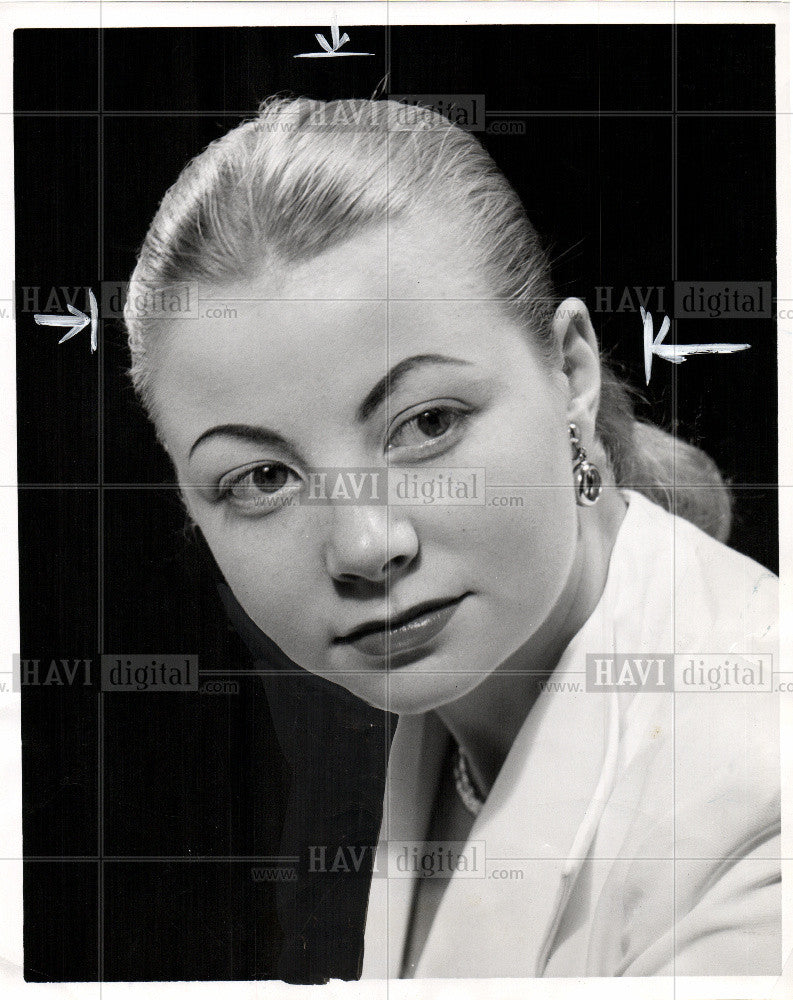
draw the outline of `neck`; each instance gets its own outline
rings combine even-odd
[[[597,506],[581,510],[579,537],[575,556],[565,587],[547,619],[536,633],[470,693],[436,710],[437,714],[465,753],[474,782],[483,793],[488,794],[526,717],[540,692],[540,684],[550,676],[570,642],[592,614],[604,590],[611,552],[626,511],[626,504],[619,490],[606,488]]]

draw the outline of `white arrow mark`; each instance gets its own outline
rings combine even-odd
[[[333,16],[331,27],[331,36],[332,44],[329,44],[323,35],[315,32],[315,37],[323,51],[317,52],[296,54],[293,58],[328,58],[346,56],[372,56],[374,53],[348,51],[344,52],[338,51],[351,40],[346,32],[340,34],[337,16]]]
[[[33,314],[35,321],[39,326],[72,327],[58,342],[59,345],[72,338],[90,323],[91,327],[91,353],[95,352],[97,348],[97,337],[98,307],[93,293],[89,288],[90,308],[90,317],[74,307],[71,303],[66,305],[72,315]]]
[[[687,356],[697,354],[714,354],[735,353],[749,348],[751,345],[746,343],[740,344],[721,343],[669,345],[662,344],[671,326],[669,317],[665,316],[658,333],[653,341],[653,320],[643,307],[639,307],[643,323],[644,357],[646,382],[649,386],[652,367],[652,356],[656,355],[674,364],[680,364],[684,362]]]

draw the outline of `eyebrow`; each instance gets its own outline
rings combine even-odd
[[[412,356],[401,361],[392,367],[382,379],[369,392],[356,411],[356,420],[361,424],[395,391],[408,375],[420,367],[428,365],[438,365],[471,366],[472,362],[440,354],[423,354]],[[215,436],[227,436],[241,441],[280,449],[293,457],[298,457],[292,445],[280,434],[264,427],[244,424],[224,424],[210,428],[202,433],[191,446],[188,456],[188,461],[200,444]]]
[[[422,354],[409,357],[393,366],[387,373],[373,388],[367,395],[356,411],[356,419],[360,422],[364,422],[398,387],[405,378],[416,369],[424,365],[437,364],[463,366],[471,366],[472,362],[440,354]]]
[[[199,445],[208,439],[215,436],[225,436],[234,438],[241,441],[255,444],[270,448],[281,449],[293,457],[297,457],[294,448],[284,437],[276,432],[263,427],[241,424],[226,424],[213,427],[202,433],[193,444],[188,455],[189,460]]]

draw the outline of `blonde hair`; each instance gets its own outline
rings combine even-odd
[[[163,321],[131,308],[131,302],[149,301],[147,294],[188,281],[218,284],[251,276],[265,264],[280,266],[309,259],[371,227],[419,211],[443,209],[444,217],[460,220],[460,246],[494,295],[523,326],[550,367],[562,368],[551,326],[558,299],[552,284],[548,258],[516,192],[475,137],[434,111],[390,101],[350,100],[329,102],[279,97],[263,102],[256,115],[217,139],[188,163],[162,200],[143,243],[130,282],[124,314],[132,360],[130,375],[141,401],[156,423],[151,387],[153,370],[152,350]],[[730,534],[732,497],[713,461],[701,450],[635,417],[628,388],[601,359],[602,384],[596,432],[618,485],[635,488],[665,508],[683,516],[722,541]]]

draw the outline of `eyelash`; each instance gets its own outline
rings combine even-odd
[[[391,434],[384,450],[389,453],[393,446],[391,442],[398,432],[404,431],[411,426],[416,426],[418,421],[425,415],[438,413],[454,418],[451,427],[435,438],[431,437],[414,449],[414,453],[431,451],[435,453],[436,449],[432,447],[435,442],[442,442],[442,451],[452,446],[448,438],[453,437],[457,440],[456,433],[463,430],[469,419],[473,414],[473,410],[458,403],[453,404],[440,402],[432,405],[424,405],[415,411],[398,425]]]
[[[300,483],[300,479],[288,465],[278,461],[269,461],[256,463],[221,478],[218,484],[216,501],[243,513],[265,514],[279,506],[288,506],[291,490],[279,499],[278,503],[267,505],[262,502],[262,498],[270,496],[274,501],[288,487],[286,482],[275,491],[259,493],[253,496],[251,501],[246,502],[233,496],[233,491],[245,485],[245,480],[261,470],[268,469],[285,470],[287,480],[294,476],[296,486]],[[249,483],[251,490],[256,489],[255,484]]]
[[[284,463],[275,460],[255,463],[222,477],[217,484],[216,502],[248,516],[263,515],[281,506],[290,506],[289,492],[278,503],[262,504],[262,497],[276,498],[287,488],[289,477],[294,477],[296,487],[301,481],[299,475]],[[428,453],[436,455],[446,451],[456,443],[462,431],[475,411],[460,404],[437,403],[433,405],[424,405],[402,420],[388,437],[385,447],[386,454],[392,451],[394,437],[412,426],[418,426],[418,421],[430,414],[440,414],[453,419],[451,425],[436,437],[429,437],[425,442],[414,447],[412,451],[414,457],[425,457]],[[256,494],[251,501],[246,502],[233,496],[233,491],[244,485],[246,479],[259,471],[269,468],[285,470],[287,482],[274,491]],[[255,490],[255,484],[249,483],[250,488]]]

